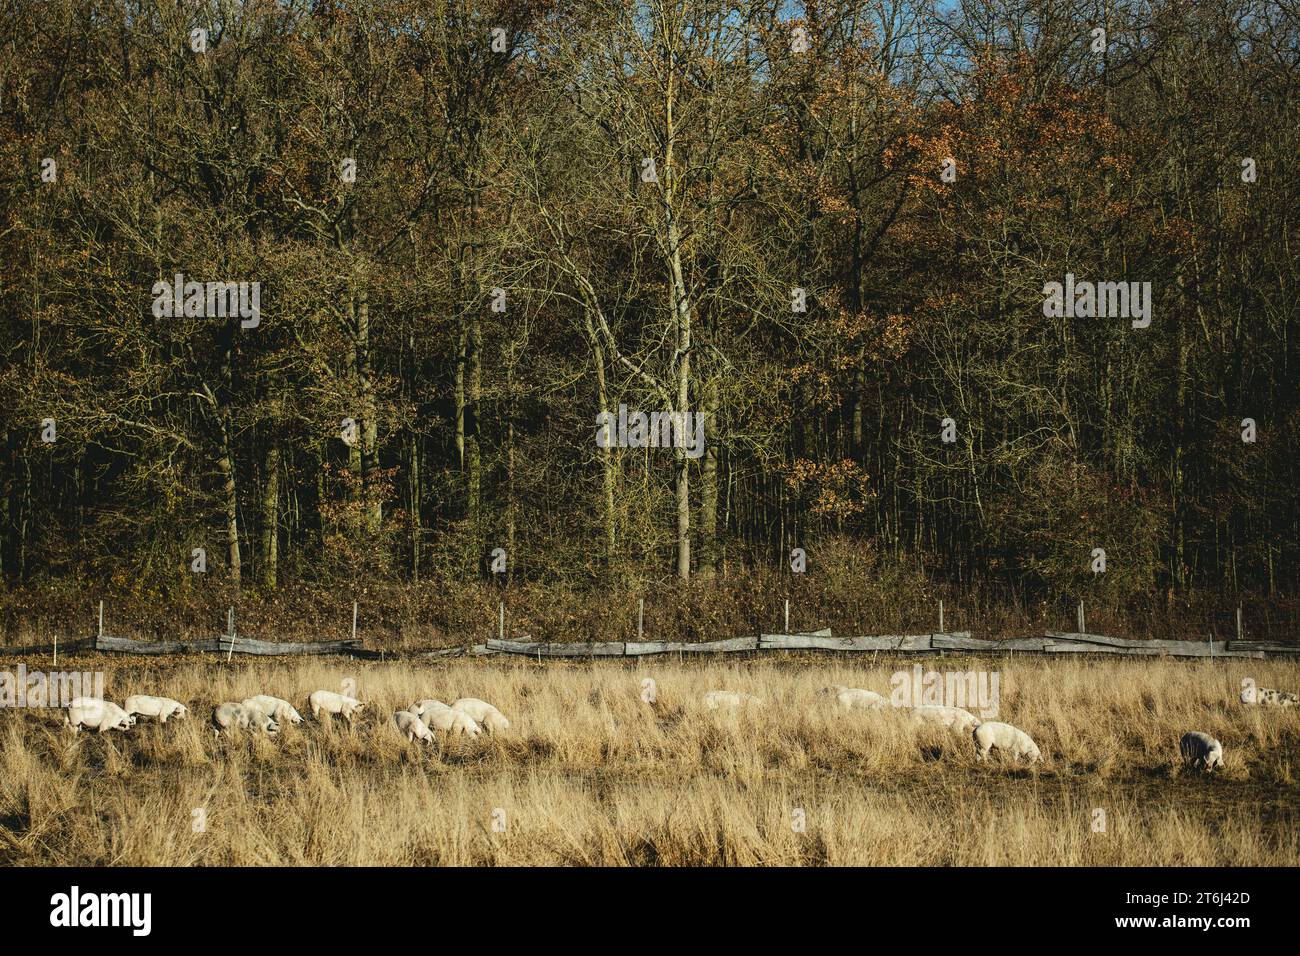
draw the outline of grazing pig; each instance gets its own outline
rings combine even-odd
[[[878,693],[863,689],[846,687],[834,696],[838,706],[847,709],[879,709],[888,705],[889,701]]]
[[[991,721],[980,724],[973,730],[972,734],[980,759],[986,761],[990,750],[996,748],[1009,754],[1016,759],[1027,757],[1030,762],[1042,762],[1043,758],[1037,746],[1027,733],[1009,724]]]
[[[219,735],[222,730],[229,732],[234,729],[254,729],[263,731],[270,735],[278,734],[279,726],[274,720],[257,708],[245,706],[243,703],[227,702],[216,707],[213,714],[214,733]]]
[[[282,699],[267,695],[258,695],[247,699],[242,702],[245,706],[257,709],[281,724],[301,724],[303,719],[297,710],[288,702]]]
[[[413,742],[418,739],[427,744],[432,744],[436,741],[434,735],[418,716],[408,711],[398,711],[393,714],[395,723],[400,733],[404,735],[409,742]]]
[[[1257,700],[1260,705],[1283,707],[1293,707],[1300,706],[1300,696],[1294,693],[1273,689],[1257,688]]]
[[[1223,767],[1223,745],[1215,738],[1208,734],[1199,731],[1185,733],[1180,741],[1180,751],[1184,761],[1187,765],[1207,771]]]
[[[409,712],[422,717],[427,710],[444,709],[451,710],[450,706],[436,699],[424,699],[412,704],[408,709]]]
[[[435,700],[427,700],[412,706],[421,708],[417,716],[430,728],[443,731],[451,735],[460,734],[471,737],[476,737],[483,731],[475,720],[463,711],[457,710]]]
[[[106,702],[101,699],[93,697],[77,697],[70,701],[68,705],[69,708],[75,708],[91,709],[100,707]],[[128,715],[129,719],[129,725],[134,726],[137,722],[137,717],[133,715]]]
[[[452,709],[465,714],[492,734],[503,732],[509,728],[509,722],[495,706],[476,698],[462,698],[457,700],[451,705]]]
[[[72,727],[75,734],[82,726],[100,733],[113,729],[125,731],[129,729],[134,722],[124,709],[113,703],[93,698],[75,698],[69,706],[65,715],[65,725]]]
[[[365,705],[357,699],[329,691],[319,690],[312,693],[308,700],[310,709],[314,718],[319,719],[321,713],[328,713],[332,715],[341,715],[350,721],[354,715],[361,713]]]
[[[915,723],[938,723],[963,735],[973,732],[980,724],[980,720],[965,709],[939,705],[922,705],[912,709],[911,720]]]
[[[186,706],[175,700],[169,698],[144,695],[134,695],[127,698],[124,703],[124,708],[129,715],[139,715],[157,718],[160,723],[165,723],[170,718],[182,719],[188,716],[188,710]]]

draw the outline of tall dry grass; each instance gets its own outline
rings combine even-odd
[[[999,718],[1027,730],[1041,746],[1047,763],[1034,767],[976,760],[972,743],[940,728],[915,729],[899,712],[842,712],[814,692],[827,683],[843,683],[888,693],[893,673],[912,669],[912,659],[868,664],[768,658],[761,661],[593,663],[464,660],[426,666],[315,660],[298,663],[110,661],[105,695],[119,701],[132,693],[161,693],[190,703],[194,719],[160,726],[143,721],[128,735],[71,734],[50,710],[0,711],[0,863],[123,865],[344,865],[348,864],[835,865],[1295,865],[1300,862],[1300,795],[1297,791],[1300,712],[1243,707],[1237,700],[1242,677],[1285,689],[1300,686],[1300,663],[934,659],[925,665],[940,670],[997,670],[1001,689]],[[288,698],[306,713],[305,695],[351,678],[372,709],[352,726],[341,720],[285,728],[282,737],[215,739],[207,722],[213,704],[265,692]],[[407,744],[391,725],[391,712],[429,695],[447,701],[472,695],[497,703],[513,723],[507,735],[424,748]],[[1180,768],[1177,738],[1190,729],[1211,732],[1226,745],[1226,770],[1209,778]],[[699,701],[705,691],[721,687],[756,694],[767,706],[741,715],[708,712]],[[641,702],[641,680],[656,681],[657,705]],[[1105,833],[1092,829],[1097,809],[1105,812]],[[196,810],[204,813],[205,832],[195,832]]]

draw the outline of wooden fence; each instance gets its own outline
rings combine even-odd
[[[489,639],[484,646],[487,651],[547,658],[623,657],[665,653],[689,654],[776,651],[883,652],[894,654],[960,652],[987,654],[1013,653],[1053,654],[1074,653],[1197,658],[1261,659],[1273,655],[1300,655],[1300,645],[1267,644],[1244,641],[1209,641],[1135,640],[1080,633],[1048,632],[1043,638],[1029,637],[998,640],[975,639],[970,632],[835,637],[827,630],[797,634],[761,634],[757,637],[693,643],[651,642],[550,643]]]
[[[866,652],[896,654],[942,654],[948,652],[987,654],[1096,654],[1216,659],[1262,659],[1274,656],[1300,656],[1300,645],[1247,641],[1213,641],[1136,640],[1084,633],[1047,632],[1044,636],[991,640],[974,638],[970,632],[834,637],[829,628],[820,631],[789,634],[769,634],[705,642],[632,641],[567,643],[536,642],[523,635],[521,639],[488,639],[486,643],[422,651],[391,652],[364,648],[357,638],[330,641],[277,643],[246,638],[232,633],[208,640],[140,641],[104,635],[41,646],[0,647],[0,656],[38,656],[95,652],[143,655],[219,654],[229,658],[235,654],[261,656],[347,656],[359,658],[420,660],[501,653],[544,659],[626,658],[660,654],[695,655],[781,651]]]

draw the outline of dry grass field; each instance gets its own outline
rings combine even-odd
[[[190,704],[193,717],[161,726],[143,719],[129,734],[71,734],[53,709],[0,710],[0,864],[7,865],[1045,865],[1300,865],[1300,711],[1246,707],[1237,700],[1243,676],[1265,687],[1300,688],[1300,663],[1275,661],[1189,662],[1162,660],[930,659],[933,670],[995,670],[1000,676],[1000,719],[1026,729],[1042,747],[1045,764],[979,763],[970,740],[939,728],[914,729],[898,712],[841,711],[815,690],[833,682],[889,693],[891,674],[910,670],[916,659],[857,661],[793,658],[720,662],[565,663],[491,659],[422,664],[315,659],[300,663],[117,659],[61,661],[61,668],[106,669],[105,697],[120,702],[131,693],[163,694]],[[354,724],[308,721],[273,738],[215,739],[208,722],[213,704],[264,692],[288,698],[307,716],[305,696],[314,689],[337,689],[347,677],[371,709]],[[445,742],[440,749],[407,744],[392,725],[392,711],[428,697],[477,696],[499,705],[513,725],[502,737]],[[1187,730],[1206,730],[1225,743],[1226,769],[1209,777],[1180,767],[1176,741]],[[755,693],[767,706],[741,715],[709,712],[699,698],[715,687]],[[639,687],[646,676],[657,683],[657,705],[642,703]],[[1097,809],[1105,812],[1105,832],[1094,832]]]

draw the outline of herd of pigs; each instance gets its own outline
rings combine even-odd
[[[434,729],[452,736],[474,737],[484,732],[500,734],[511,726],[498,707],[477,698],[462,698],[449,705],[435,699],[423,699],[393,714],[393,727],[409,742],[436,743]],[[1042,752],[1028,733],[1007,723],[981,720],[963,708],[939,705],[923,705],[906,709],[913,724],[939,724],[961,735],[970,735],[981,761],[994,749],[1016,760],[1043,762]],[[167,697],[136,695],[127,698],[122,706],[98,698],[80,697],[70,702],[64,722],[74,730],[129,730],[141,715],[166,723],[168,719],[188,717],[190,711],[183,703]],[[278,734],[281,724],[301,724],[304,718],[287,700],[268,695],[258,695],[239,702],[224,702],[213,709],[212,724],[215,735],[239,730]],[[1187,765],[1207,771],[1223,767],[1223,746],[1216,738],[1202,731],[1189,731],[1180,740],[1180,754]],[[308,695],[307,706],[314,719],[338,716],[350,721],[365,709],[365,703],[353,697],[320,689]],[[845,709],[881,709],[893,706],[884,696],[869,690],[834,684],[817,692]],[[764,705],[762,699],[736,691],[714,690],[703,695],[704,708],[713,711],[739,711]],[[1260,688],[1242,694],[1242,702],[1281,707],[1300,706],[1300,694]],[[652,681],[643,682],[642,700],[652,707],[656,706]]]
[[[432,729],[473,737],[485,731],[497,734],[509,728],[509,722],[495,706],[476,698],[462,698],[449,705],[434,699],[422,700],[393,715],[396,727],[410,741],[435,742]],[[121,705],[93,697],[79,697],[71,700],[63,721],[75,731],[85,728],[99,732],[130,729],[141,716],[153,718],[164,724],[170,719],[181,719],[190,716],[186,704],[170,698],[146,695],[132,695]],[[226,702],[215,706],[212,716],[213,734],[242,730],[278,734],[282,724],[301,724],[305,718],[287,700],[269,695],[257,695],[238,702]],[[319,689],[308,696],[307,705],[313,718],[341,716],[349,721],[365,709],[365,703],[353,697]]]
[[[920,705],[906,709],[913,724],[938,724],[973,740],[979,759],[986,761],[991,751],[996,750],[1017,760],[1024,758],[1031,763],[1043,761],[1042,753],[1030,735],[1011,724],[995,721],[982,721],[964,708],[939,705]],[[1189,731],[1180,738],[1180,753],[1186,765],[1206,771],[1223,768],[1223,744],[1203,731]],[[819,690],[820,695],[833,698],[841,708],[874,710],[897,706],[882,695],[870,690],[832,684]],[[704,695],[704,705],[711,710],[739,710],[764,704],[759,697],[732,691],[711,691]],[[1241,703],[1283,707],[1300,706],[1300,695],[1278,690],[1252,687],[1249,692],[1242,690]]]

